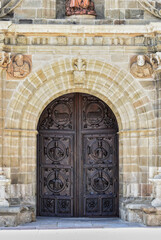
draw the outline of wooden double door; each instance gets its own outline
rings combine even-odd
[[[116,119],[110,108],[101,100],[91,95],[76,93],[72,93],[60,97],[48,105],[41,115],[38,126],[38,162],[37,181],[38,185],[37,192],[37,215],[42,216],[75,217],[93,217],[118,216],[118,147],[117,134],[118,128]]]

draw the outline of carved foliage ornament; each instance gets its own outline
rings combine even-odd
[[[73,71],[74,77],[74,83],[77,84],[83,84],[86,77],[86,61],[84,59],[78,58],[79,59],[75,59],[73,64],[74,72]]]
[[[0,0],[0,17],[4,17],[5,16],[9,13],[15,8],[23,1],[21,0]]]
[[[159,55],[155,54],[150,54],[150,56],[141,55],[137,55],[131,58],[130,69],[132,75],[137,78],[151,78],[152,76],[152,75],[159,66],[160,64],[160,59]]]
[[[159,18],[161,18],[161,1],[159,0],[154,0],[156,1],[150,0],[138,0],[138,1],[145,10],[146,10],[155,16]]]

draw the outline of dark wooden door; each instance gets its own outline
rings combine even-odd
[[[41,216],[78,217],[92,216],[96,217],[111,216],[118,216],[118,145],[117,134],[118,128],[116,119],[110,108],[101,100],[91,95],[76,93],[62,96],[50,103],[41,115],[38,126],[38,169],[37,176],[38,180],[37,199],[37,214]]]

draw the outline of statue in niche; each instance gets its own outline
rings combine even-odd
[[[9,64],[7,68],[7,72],[10,77],[17,78],[23,78],[27,76],[31,71],[31,60],[28,56],[20,54],[16,54],[18,55],[13,56],[10,64]]]
[[[67,16],[76,15],[92,15],[96,16],[95,8],[94,5],[93,1],[89,0],[66,0],[66,14]]]
[[[131,65],[131,69],[130,69],[133,76],[137,78],[150,78],[152,76],[153,72],[153,68],[149,58],[143,55],[137,55],[139,56],[135,56],[132,60],[133,60]]]

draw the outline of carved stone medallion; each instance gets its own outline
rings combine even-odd
[[[1,1],[0,13],[0,17],[4,17],[5,16],[9,13],[15,8],[23,1],[21,0],[1,0],[0,3]]]
[[[132,75],[137,78],[151,78],[153,73],[153,67],[150,61],[149,57],[148,57],[144,55],[136,55],[138,56],[134,56],[131,60],[130,69]]]
[[[12,78],[25,78],[31,71],[32,65],[31,58],[29,56],[20,54],[18,54],[13,56],[10,63],[7,67],[7,71],[8,75]]]

